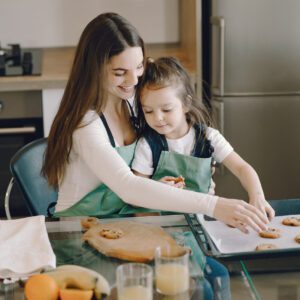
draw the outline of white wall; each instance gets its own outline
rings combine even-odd
[[[179,10],[178,0],[0,0],[1,7],[0,14],[0,38],[1,46],[5,48],[8,43],[19,43],[24,47],[41,47],[72,46],[76,45],[83,29],[90,20],[101,13],[111,11],[119,13],[128,19],[131,23],[137,27],[145,42],[150,43],[173,42],[179,41],[179,24],[178,20]]]

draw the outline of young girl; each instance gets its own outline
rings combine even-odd
[[[265,199],[260,181],[254,169],[239,156],[221,134],[210,126],[210,120],[206,109],[196,97],[189,77],[187,73],[176,59],[171,57],[166,57],[155,60],[148,59],[143,77],[138,86],[136,94],[138,116],[142,130],[142,137],[138,142],[135,152],[132,168],[136,174],[145,177],[150,177],[168,184],[204,193],[208,193],[211,186],[211,163],[212,159],[225,165],[239,180],[249,195],[249,203],[256,207],[270,218],[274,217],[274,211]],[[176,181],[177,176],[183,176],[185,181]]]

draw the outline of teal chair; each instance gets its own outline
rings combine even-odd
[[[12,176],[7,189],[4,202],[6,217],[11,220],[11,215],[9,205],[10,194],[15,182],[17,182],[24,197],[29,212],[32,216],[37,215],[51,216],[53,212],[57,199],[57,191],[49,186],[45,178],[41,174],[41,170],[44,158],[44,154],[47,144],[47,138],[43,138],[34,141],[26,145],[17,152],[12,158],[10,162],[10,169]]]

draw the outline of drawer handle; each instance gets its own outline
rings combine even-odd
[[[0,128],[0,135],[17,134],[28,134],[36,132],[36,128],[33,126],[30,126],[26,127],[20,127],[4,128]]]

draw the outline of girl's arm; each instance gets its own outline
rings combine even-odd
[[[256,172],[251,165],[250,165],[244,160],[235,152],[233,151],[224,159],[223,163],[239,180],[244,188],[247,192],[249,197],[249,203],[258,208],[262,212],[267,214],[270,219],[274,218],[275,213],[272,207],[268,203],[265,199],[264,193],[258,176]]]

